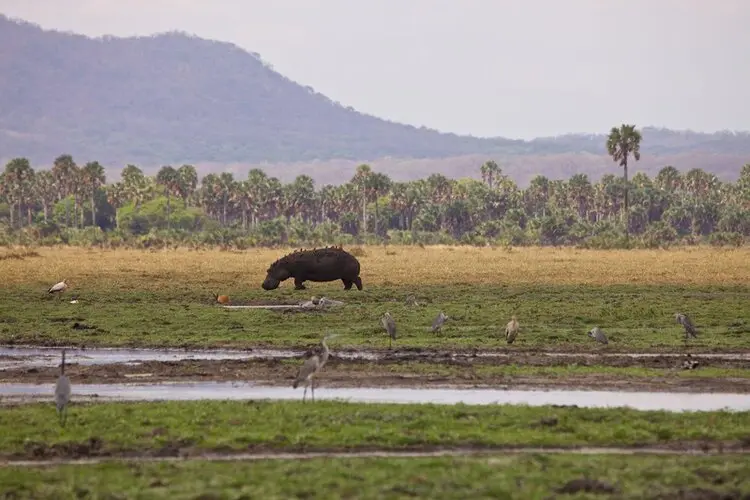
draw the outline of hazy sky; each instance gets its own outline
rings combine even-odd
[[[182,30],[204,37],[232,42],[259,54],[279,72],[346,105],[385,118],[464,134],[526,138],[572,132],[603,132],[622,122],[704,131],[750,129],[750,1],[746,0],[515,0],[101,0],[0,0],[0,12],[51,28],[93,35],[127,35]]]

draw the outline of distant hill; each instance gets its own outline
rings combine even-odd
[[[127,162],[152,167],[164,164],[195,163],[212,165],[307,162],[321,160],[371,161],[386,158],[433,159],[470,156],[491,157],[522,165],[529,155],[554,162],[554,155],[568,155],[567,164],[576,166],[570,155],[604,159],[604,135],[569,135],[528,141],[462,136],[391,122],[355,111],[277,73],[257,55],[229,43],[206,40],[180,32],[144,37],[119,38],[113,37],[94,38],[48,30],[0,15],[0,159],[26,155],[36,164],[49,164],[54,157],[67,151],[80,161],[95,159],[118,168]],[[700,153],[704,159],[719,154],[729,165],[740,161],[723,175],[733,177],[741,164],[750,161],[750,134],[725,132],[707,134],[644,128],[643,155],[686,155]]]

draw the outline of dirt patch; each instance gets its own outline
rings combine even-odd
[[[136,449],[121,449],[116,446],[108,447],[99,438],[93,437],[81,442],[52,443],[31,442],[26,445],[23,451],[9,454],[0,454],[0,467],[14,461],[28,461],[32,464],[53,461],[97,459],[152,459],[169,458],[192,459],[286,459],[313,458],[321,456],[387,456],[490,455],[494,453],[563,453],[608,454],[744,454],[750,451],[740,443],[730,442],[713,443],[709,446],[701,442],[673,442],[648,446],[594,447],[562,446],[548,446],[530,447],[522,445],[475,445],[446,447],[433,445],[414,445],[390,448],[370,445],[323,447],[287,444],[283,441],[253,444],[243,448],[233,448],[228,446],[212,447],[199,447],[192,440],[183,439]],[[577,491],[594,491],[584,489],[595,486],[584,484],[586,480],[576,479],[560,488],[583,488]]]
[[[681,362],[679,358],[671,358],[658,377],[625,377],[621,374],[601,372],[551,375],[517,374],[497,367],[511,362],[520,364],[517,359],[500,363],[447,360],[437,363],[404,364],[404,360],[383,360],[369,361],[340,359],[332,356],[319,378],[320,385],[330,387],[487,387],[509,389],[538,388],[553,389],[624,390],[658,392],[725,392],[750,393],[750,378],[680,377],[676,366]],[[75,383],[87,384],[96,383],[154,382],[190,380],[199,381],[252,381],[265,385],[291,385],[301,363],[301,359],[257,359],[253,360],[218,360],[149,361],[138,364],[83,365],[71,364],[66,367],[66,372]],[[33,383],[53,384],[59,374],[58,367],[30,367],[0,371],[0,382]],[[568,365],[557,359],[529,359],[528,365],[541,366]],[[726,360],[711,360],[709,362],[722,367]],[[655,359],[637,361],[647,363],[661,363]],[[591,360],[580,360],[581,364],[593,364]]]

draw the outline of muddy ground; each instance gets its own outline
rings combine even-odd
[[[431,364],[420,357],[418,363],[411,364],[402,358],[369,361],[341,359],[332,355],[319,378],[319,385],[330,387],[486,387],[506,389],[528,389],[532,388],[561,389],[750,393],[750,378],[717,378],[697,376],[702,368],[748,368],[749,361],[700,358],[698,367],[693,370],[696,376],[686,377],[680,376],[685,358],[664,356],[645,358],[617,357],[572,357],[558,358],[540,355],[524,354],[512,358],[496,358],[434,359]],[[265,385],[291,385],[302,359],[258,359],[254,360],[209,360],[147,361],[136,365],[120,364],[98,365],[67,365],[65,373],[78,383],[112,383],[182,381],[251,381]],[[625,376],[621,373],[609,373],[602,371],[591,373],[540,375],[501,372],[501,366],[509,364],[542,367],[567,366],[572,364],[590,366],[636,367],[658,369],[658,377]],[[36,383],[53,384],[60,372],[56,367],[30,367],[0,371],[0,383]]]
[[[717,454],[745,454],[750,452],[750,444],[747,440],[727,441],[675,441],[643,446],[603,447],[555,446],[530,448],[526,446],[481,446],[477,445],[450,447],[431,445],[414,445],[392,448],[364,445],[329,447],[289,446],[280,447],[268,444],[251,445],[243,449],[233,449],[226,447],[210,448],[196,447],[192,441],[187,439],[158,444],[151,448],[130,449],[108,444],[96,436],[77,442],[73,441],[51,444],[39,441],[27,442],[22,452],[0,454],[0,465],[5,461],[35,461],[96,458],[101,459],[138,459],[179,457],[183,459],[220,458],[235,457],[249,459],[257,455],[266,459],[289,454],[296,454],[313,456],[322,454],[337,455],[357,454],[364,455],[410,453],[458,455],[477,455],[501,452],[510,453],[545,453],[580,452],[594,454],[599,452],[623,454],[640,453]]]

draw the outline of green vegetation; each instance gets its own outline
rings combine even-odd
[[[446,362],[439,363],[418,361],[404,361],[389,363],[360,363],[345,366],[345,370],[375,373],[386,371],[392,373],[432,376],[458,377],[471,375],[473,381],[480,382],[484,378],[519,377],[543,377],[549,379],[575,379],[579,377],[583,379],[588,376],[608,377],[622,381],[655,378],[685,378],[690,379],[713,378],[750,378],[750,370],[738,368],[705,367],[698,370],[674,370],[680,361],[676,359],[673,365],[662,368],[653,368],[633,366],[622,367],[599,364],[591,365],[563,364],[548,366],[537,366],[522,364],[526,360],[518,360],[518,364],[499,365],[483,364],[482,360],[476,360],[469,365]],[[289,365],[299,366],[299,360],[288,360]],[[601,363],[601,360],[592,360],[592,363]]]
[[[687,413],[649,412],[620,409],[560,408],[555,407],[379,404],[355,404],[320,400],[313,404],[300,402],[214,401],[138,403],[76,404],[71,407],[66,428],[59,428],[53,404],[32,404],[4,408],[0,415],[0,457],[19,457],[70,456],[82,453],[89,455],[111,455],[158,452],[172,454],[181,449],[192,451],[293,451],[377,449],[409,449],[464,446],[486,447],[499,446],[631,446],[664,445],[680,442],[739,442],[750,437],[750,421],[747,412],[695,412]],[[542,420],[557,418],[557,423],[545,424]]]
[[[90,496],[96,498],[260,498],[270,500],[294,498],[361,499],[406,498],[475,499],[520,498],[528,500],[541,500],[555,497],[555,493],[571,492],[563,498],[597,498],[603,495],[579,493],[570,481],[586,478],[616,488],[617,498],[637,500],[652,498],[739,498],[750,493],[750,457],[612,456],[608,455],[588,456],[535,454],[528,456],[508,456],[441,458],[354,458],[224,463],[201,461],[153,464],[143,463],[33,468],[0,468],[0,482],[9,498],[45,498],[65,500]]]
[[[656,248],[704,242],[717,246],[742,246],[750,236],[750,164],[742,166],[738,182],[722,182],[714,175],[697,168],[683,174],[671,166],[664,167],[653,179],[639,171],[630,180],[610,173],[594,184],[582,173],[565,180],[555,180],[539,175],[523,190],[492,160],[480,166],[482,181],[470,178],[450,179],[440,174],[409,182],[398,182],[361,164],[349,182],[317,188],[311,176],[301,175],[287,185],[257,168],[250,171],[246,180],[235,179],[232,173],[208,174],[200,180],[193,165],[165,166],[154,176],[147,176],[134,164],[123,168],[121,181],[107,184],[101,164],[92,161],[80,168],[69,154],[59,156],[50,170],[35,171],[25,157],[11,160],[0,177],[0,245],[23,244],[151,248],[190,247],[245,248],[285,244],[294,246],[338,243],[449,244],[524,246],[576,246],[584,248]],[[621,164],[639,151],[640,132],[625,124],[608,142],[613,158]]]
[[[750,310],[746,306],[750,294],[746,287],[710,287],[622,286],[602,287],[568,286],[499,287],[495,286],[421,286],[417,295],[431,301],[417,308],[405,305],[403,288],[373,286],[365,293],[344,292],[339,285],[315,285],[315,291],[295,292],[288,286],[270,296],[258,286],[226,289],[235,304],[260,300],[292,303],[309,299],[314,293],[347,302],[346,307],[325,312],[286,313],[269,310],[226,310],[212,302],[212,290],[174,281],[157,290],[113,289],[113,280],[83,282],[64,296],[44,296],[44,285],[0,288],[0,343],[86,346],[217,347],[302,346],[317,342],[326,330],[345,335],[331,342],[332,349],[353,346],[387,348],[387,335],[380,325],[380,316],[388,309],[397,321],[399,336],[394,347],[456,347],[528,349],[623,350],[672,350],[684,346],[682,327],[674,322],[673,313],[678,310],[689,311],[701,334],[699,339],[690,341],[695,350],[733,350],[747,348],[746,338],[750,330]],[[516,342],[508,347],[502,330],[512,314],[518,315],[522,330]],[[608,347],[592,342],[585,333],[598,323],[611,340]],[[440,309],[451,317],[439,334],[433,334],[428,327]],[[79,295],[79,304],[67,303],[72,295]]]

